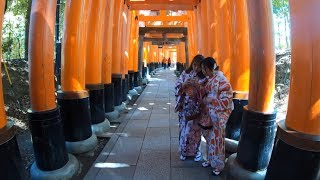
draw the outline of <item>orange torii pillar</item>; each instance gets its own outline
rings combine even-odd
[[[230,63],[231,59],[230,54],[231,56],[230,49],[230,33],[231,27],[230,20],[231,16],[229,11],[230,1],[220,1],[217,4],[218,0],[215,4],[215,11],[217,11],[217,23],[218,30],[217,34],[218,48],[218,57],[214,57],[217,59],[217,64],[219,65],[219,69],[223,72],[229,81],[230,81]]]
[[[128,13],[128,9],[126,5],[122,4],[123,8],[123,10],[121,14],[122,22],[122,31],[121,36],[122,34],[121,49],[121,70],[122,78],[121,82],[122,88],[122,97],[121,95],[122,102],[127,103],[128,84],[128,78],[127,61],[127,57],[128,55],[126,50],[129,42],[127,40],[128,33],[130,33],[127,28],[129,27],[128,21],[129,17]]]
[[[134,84],[135,88],[137,91],[141,91],[141,87],[140,87],[142,83],[142,76],[143,60],[143,35],[140,35],[139,33],[138,44],[138,71],[134,73]]]
[[[144,74],[145,78],[147,78],[148,74],[148,69],[150,69],[150,64],[152,61],[152,52],[153,54],[152,49],[152,43],[149,43],[147,49],[148,49],[146,62]]]
[[[320,101],[320,80],[319,76],[320,68],[320,45],[319,41],[320,33],[320,26],[317,22],[320,15],[320,0],[301,1],[297,0],[290,0],[291,32],[292,45],[291,76],[289,98],[287,115],[286,119],[279,122],[277,132],[277,138],[268,169],[266,177],[267,180],[280,179],[320,179]]]
[[[186,51],[185,44],[184,42],[180,42],[178,45],[178,49],[177,51],[178,57],[177,70],[179,73],[183,73],[182,72],[185,68],[186,66],[187,68],[186,63],[186,56],[185,49]]]
[[[85,90],[85,72],[87,40],[87,34],[88,26],[87,22],[88,18],[88,13],[91,8],[92,1],[77,1],[67,0],[66,3],[64,29],[64,36],[62,44],[61,74],[62,72],[61,81],[61,91],[58,91],[57,99],[61,109],[61,115],[64,125],[64,132],[66,140],[67,151],[76,154],[87,152],[93,150],[97,144],[97,139],[96,135],[92,133],[91,124],[91,117],[89,105],[89,95],[87,90]]]
[[[236,154],[231,155],[228,160],[227,167],[227,179],[235,179],[244,180],[256,179],[264,179],[266,171],[270,158],[275,136],[276,126],[276,113],[273,106],[273,99],[275,83],[275,60],[274,45],[272,25],[272,8],[271,1],[267,0],[262,0],[258,1],[254,0],[247,0],[247,7],[249,27],[250,63],[250,72],[249,99],[248,106],[245,106],[243,114],[240,139]]]
[[[153,45],[151,45],[150,48],[151,49],[150,52],[149,56],[150,58],[150,62],[148,63],[149,73],[149,74],[153,76],[154,75],[155,65],[155,59],[157,56],[157,46]]]
[[[210,40],[208,40],[208,27],[209,29],[208,23],[208,19],[207,15],[208,7],[206,1],[208,0],[204,0],[200,2],[201,19],[201,23],[202,37],[203,41],[201,42],[202,44],[202,52],[201,50],[202,55],[206,57],[210,56],[209,51],[209,44]]]
[[[112,37],[113,35],[112,42],[112,82],[114,85],[114,105],[116,106],[116,110],[118,110],[122,111],[122,109],[118,109],[118,107],[121,107],[122,103],[122,82],[121,61],[121,51],[122,39],[122,22],[123,18],[122,13],[123,2],[121,1],[115,1],[114,6],[113,24],[113,28]]]
[[[131,23],[134,23],[134,19],[132,19],[133,14],[132,13],[128,8],[126,8],[127,14],[126,35],[126,41],[124,42],[125,46],[125,53],[124,51],[125,59],[125,70],[126,86],[126,102],[128,102],[127,100],[131,100],[132,98],[132,96],[130,94],[131,87],[131,83],[130,81],[131,77],[129,74],[130,52],[130,46],[131,28]]]
[[[135,95],[133,94],[137,95],[137,94],[134,89],[134,64],[136,51],[137,37],[137,31],[138,23],[137,14],[137,10],[136,12],[135,10],[131,12],[130,30],[129,45],[129,59],[128,66],[129,82],[129,86],[130,94]]]
[[[17,141],[15,134],[16,129],[13,121],[8,120],[5,111],[3,95],[2,84],[2,76],[0,76],[0,157],[1,179],[22,179],[24,175],[24,167],[21,158]],[[0,0],[0,27],[2,30],[2,26],[5,8],[6,0]],[[2,33],[0,33],[0,44],[2,44]],[[0,54],[2,57],[2,49],[0,46]],[[61,143],[65,142],[62,139]],[[0,70],[1,68],[1,61],[0,63]]]
[[[133,88],[138,87],[139,68],[139,47],[140,43],[139,32],[138,20],[136,20],[137,22],[136,30],[135,35],[136,43],[134,45],[134,49],[133,54],[134,52],[133,66],[134,70],[133,79]],[[143,40],[143,37],[142,38]]]
[[[111,0],[107,1],[107,7],[105,11],[104,28],[103,42],[102,51],[102,82],[104,85],[104,96],[105,110],[105,114],[108,119],[108,120],[112,121],[118,118],[119,118],[119,112],[115,110],[114,103],[114,85],[112,82],[112,72],[112,43],[113,35],[112,37],[113,30],[113,26],[114,6],[115,0]]]
[[[217,37],[218,28],[219,28],[217,24],[217,11],[215,10],[215,6],[220,2],[218,1],[212,1],[208,0],[207,3],[208,8],[212,10],[211,11],[207,11],[208,21],[208,25],[209,29],[208,38],[209,43],[208,46],[209,56],[213,57],[216,59],[218,59],[218,46],[217,41],[218,35]]]
[[[92,3],[89,15],[88,22],[87,40],[86,59],[86,81],[85,79],[86,87],[89,92],[90,107],[92,127],[92,131],[98,136],[106,132],[110,127],[110,123],[105,117],[104,87],[104,85],[102,82],[102,51],[104,27],[105,26],[104,22],[106,7],[106,0],[93,0]]]
[[[150,61],[150,56],[151,58],[150,54],[151,48],[150,50],[151,42],[148,42],[146,48],[146,56],[143,60],[142,75],[143,81],[142,79],[142,84],[145,85],[147,84],[147,79],[148,65]]]
[[[197,37],[195,37],[197,44],[197,54],[201,54],[203,53],[202,50],[203,46],[202,42],[203,38],[202,40],[202,35],[201,28],[202,30],[201,14],[201,6],[199,3],[196,7],[195,12],[195,27],[196,25],[195,30],[196,30],[195,35],[197,35]]]
[[[63,123],[60,114],[60,109],[56,104],[54,81],[54,30],[57,0],[48,0],[46,1],[33,1],[32,5],[30,19],[29,44],[29,72],[31,109],[28,110],[28,116],[32,139],[35,158],[35,162],[30,168],[31,179],[69,179],[76,173],[79,167],[79,164],[76,158],[72,155],[68,155],[65,144],[65,138],[63,132]]]
[[[185,56],[185,67],[188,67],[190,65],[189,60],[189,43],[187,34],[184,38],[184,50],[185,54],[184,52]]]
[[[249,32],[246,3],[245,1],[230,0],[230,11],[234,13],[231,23],[232,28],[233,26],[232,32],[230,35],[231,55],[230,72],[230,81],[234,94],[233,101],[234,105],[234,109],[228,120],[226,130],[226,137],[227,138],[226,144],[233,142],[235,146],[230,149],[226,146],[227,151],[236,152],[236,148],[240,137],[241,121],[242,121],[243,107],[248,104],[249,80],[249,75],[250,69],[249,65],[250,61],[249,54]],[[227,140],[232,139],[229,141]]]
[[[188,32],[189,46],[189,51],[190,57],[194,57],[196,55],[195,50],[194,30],[193,29],[194,25],[193,20],[193,16],[191,11],[188,11],[187,13],[189,17],[189,19],[187,23]]]
[[[191,45],[192,49],[191,47],[190,57],[194,57],[197,53],[197,43],[196,30],[197,26],[196,28],[195,15],[195,10],[193,11],[188,11],[189,18],[190,18],[188,22],[188,32],[190,32],[190,38],[189,40],[191,41]]]

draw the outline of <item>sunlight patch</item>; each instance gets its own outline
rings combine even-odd
[[[115,155],[115,153],[114,153],[113,153],[104,152],[100,154],[104,155]]]
[[[149,110],[147,108],[143,107],[139,107],[138,110],[144,111]]]
[[[130,165],[123,163],[96,163],[94,166],[98,168],[119,168],[130,167]]]

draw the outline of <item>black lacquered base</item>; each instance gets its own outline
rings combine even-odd
[[[150,72],[149,70],[150,74],[154,72],[156,68],[156,67],[155,63],[151,63],[150,66]]]
[[[23,179],[24,173],[25,175],[24,169],[21,158],[15,134],[15,128],[12,121],[8,121],[7,125],[4,127],[0,129],[0,161],[1,177],[0,179],[17,180]]]
[[[236,159],[241,166],[248,170],[253,171],[263,170],[267,168],[270,158],[275,136],[276,128],[276,113],[265,114],[258,112],[248,110],[246,105],[243,112],[243,118],[241,128],[241,135],[237,151],[237,157]]]
[[[91,117],[88,92],[87,91],[75,92],[70,92],[66,93],[61,91],[58,91],[57,101],[60,106],[61,116],[62,122],[63,120],[64,128],[65,140],[69,142],[73,142],[82,141],[87,139],[91,137],[92,133],[91,126]]]
[[[128,71],[128,76],[129,74],[128,78],[129,76],[128,82],[129,86],[129,90],[130,90],[134,88],[134,71]]]
[[[122,102],[122,81],[121,74],[113,74],[112,77],[112,82],[114,85],[114,105],[117,106],[121,104]]]
[[[147,77],[148,67],[143,67],[142,70],[142,77],[143,79]]]
[[[127,95],[130,89],[130,75],[129,74],[125,74],[126,84],[126,95]]]
[[[178,62],[176,65],[176,71],[178,71],[178,72],[182,73],[184,69],[184,65],[183,64]]]
[[[104,93],[104,85],[102,84],[97,84],[93,85],[87,84],[86,87],[87,88],[89,92],[90,108],[91,116],[91,120],[92,124],[97,124],[102,123],[105,119],[105,112]]]
[[[140,73],[138,72],[134,72],[134,87],[136,87],[140,86],[139,81],[140,77],[139,79]]]
[[[64,166],[68,161],[68,156],[65,145],[65,139],[63,131],[63,124],[60,115],[60,110],[58,106],[57,108],[49,111],[37,112],[33,112],[30,110],[28,110],[28,116],[30,128],[32,136],[33,146],[35,157],[36,164],[39,169],[43,171],[50,171],[58,169]]]
[[[126,78],[124,79],[122,79],[121,83],[122,81],[122,102],[126,101],[127,99],[127,94],[128,90],[127,92],[128,86],[127,85],[128,83]]]
[[[105,109],[105,113],[112,112],[114,111],[114,84],[112,83],[108,84],[104,84],[104,97]]]
[[[269,180],[281,180],[285,179],[296,180],[305,179],[316,180],[320,179],[320,136],[313,136],[304,134],[287,129],[284,124],[284,121],[278,123],[277,137],[274,149],[273,150],[271,159],[267,170],[266,179]]]
[[[234,108],[228,120],[226,128],[226,138],[239,141],[240,137],[241,130],[241,126],[243,111],[243,107],[247,105],[248,104],[248,100],[234,99],[233,98]]]

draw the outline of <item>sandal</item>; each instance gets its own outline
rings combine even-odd
[[[182,161],[186,160],[186,156],[180,155],[180,160]]]
[[[217,170],[214,170],[212,171],[213,175],[218,176],[221,172]]]
[[[205,161],[202,163],[202,167],[209,167],[210,165],[209,161]]]
[[[194,161],[197,162],[199,162],[202,158],[201,152],[198,151],[196,156],[194,157]]]

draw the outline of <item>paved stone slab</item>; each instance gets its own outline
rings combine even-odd
[[[172,168],[171,171],[171,179],[176,180],[176,179],[183,180],[198,180],[196,179],[203,180],[209,180],[210,172],[208,169],[209,168],[196,168],[192,167],[190,168]]]
[[[179,118],[177,113],[172,112],[169,114],[170,120],[174,120],[179,121]]]
[[[151,150],[142,150],[139,159],[133,179],[138,180],[142,180],[159,179],[169,180],[170,178],[170,155],[167,151]]]
[[[149,127],[169,127],[169,121],[168,119],[164,119],[162,120],[150,120],[148,126]]]
[[[152,114],[169,114],[170,110],[168,105],[163,105],[165,106],[161,105],[158,105],[154,106],[152,110]]]
[[[100,170],[100,168],[96,167],[95,166],[96,163],[104,163],[106,160],[108,156],[111,152],[111,151],[116,143],[119,137],[120,136],[113,135],[99,155],[92,166],[91,167],[84,178],[85,180],[89,180],[94,179],[99,172]]]
[[[152,113],[150,117],[150,120],[169,120],[169,114],[156,114]]]
[[[179,142],[178,138],[171,138],[171,167],[200,167],[201,169],[201,162],[195,162],[193,161],[193,157],[188,157],[185,161],[181,161],[179,157],[180,155],[178,149],[178,142]]]
[[[175,137],[178,138],[179,136],[179,127],[177,126],[173,127],[170,127],[170,135],[171,137]]]
[[[124,133],[128,135],[126,136],[133,137],[139,137],[144,138],[148,124],[148,120],[135,120],[133,121],[129,121],[123,132]]]
[[[108,163],[124,163],[130,165],[136,165],[140,152],[143,140],[143,138],[131,137],[119,137],[119,138],[116,144],[111,152],[113,155],[109,155],[106,161]]]
[[[145,138],[143,144],[142,149],[161,150],[167,151],[168,155],[169,154],[170,148],[170,135],[169,128],[147,128],[147,130]]]
[[[128,168],[126,164],[105,164],[106,168],[101,168],[100,172],[99,173],[95,178],[95,180],[131,180],[134,175],[136,167],[137,166],[129,166]],[[110,167],[114,166],[116,167],[112,168]],[[117,167],[115,166],[121,166],[119,167],[115,168]],[[102,164],[101,164],[102,166],[104,165]]]
[[[132,115],[130,119],[132,120],[136,119],[137,120],[149,120],[151,112],[151,110],[142,111],[140,110],[136,110]]]

